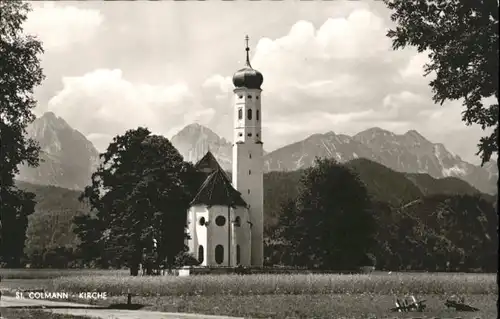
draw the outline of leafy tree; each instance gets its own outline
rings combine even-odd
[[[283,207],[288,210],[282,218],[280,224],[284,227],[281,231],[282,244],[292,250],[293,265],[311,268],[334,269],[348,270],[356,268],[362,264],[371,245],[374,228],[374,221],[371,212],[371,205],[366,188],[354,172],[330,159],[316,159],[314,167],[305,170],[301,182],[299,195],[293,206],[290,202]]]
[[[200,263],[198,259],[192,254],[187,251],[187,249],[183,249],[182,251],[177,254],[174,260],[174,266],[178,268],[185,266],[196,266],[200,265]]]
[[[60,247],[65,247],[69,249],[75,249],[78,243],[78,239],[74,233],[74,226],[73,219],[77,216],[82,214],[82,212],[65,210],[53,210],[49,211],[37,211],[28,217],[29,221],[26,233],[26,241],[24,251],[28,261],[31,261],[31,257],[34,256],[41,251],[54,249]]]
[[[303,171],[298,170],[289,172],[275,171],[268,172],[264,174],[264,210],[265,214],[264,219],[264,227],[265,233],[269,233],[278,222],[282,203],[286,202],[291,199],[295,199],[298,194],[298,190],[297,186]]]
[[[104,221],[99,214],[83,214],[75,217],[73,221],[75,227],[74,232],[78,237],[80,242],[77,248],[77,254],[83,264],[91,268],[108,268],[110,264],[109,261],[111,259],[110,252],[105,249],[105,239],[108,234],[105,222]]]
[[[264,245],[265,265],[276,265],[285,266],[294,264],[292,258],[296,255],[297,251],[293,248],[292,243],[289,239],[294,237],[293,228],[298,217],[296,206],[296,198],[292,199],[287,199],[280,204],[278,224],[268,228],[266,236],[264,238]]]
[[[167,139],[160,136],[151,135],[149,130],[141,127],[116,137],[101,156],[102,162],[99,168],[92,176],[92,185],[85,189],[82,198],[88,200],[90,205],[95,212],[95,217],[88,217],[78,220],[77,233],[81,234],[82,244],[87,247],[95,243],[109,253],[109,257],[118,263],[125,262],[131,270],[131,275],[137,275],[144,254],[149,255],[156,251],[157,264],[166,260],[168,265],[173,265],[175,257],[184,247],[186,212],[193,194],[190,182],[193,175],[193,167],[187,163]],[[97,227],[101,232],[94,232],[91,227]],[[157,247],[153,247],[153,239],[157,240]]]
[[[14,183],[14,178],[18,172],[18,164],[25,163],[32,166],[38,165],[38,146],[33,140],[26,137],[26,126],[35,119],[32,109],[37,105],[32,95],[34,88],[41,83],[44,77],[40,65],[39,55],[43,53],[41,42],[33,37],[23,33],[22,24],[26,19],[30,8],[28,4],[20,1],[0,1],[0,143],[1,147],[0,166],[0,222],[1,226],[0,247],[0,259],[10,267],[20,266],[27,223],[27,216],[34,211],[33,195],[17,189]]]
[[[494,271],[497,267],[495,255],[498,251],[498,236],[496,228],[498,224],[497,216],[492,204],[476,195],[436,195],[427,197],[418,204],[406,208],[405,212],[418,218],[425,227],[428,236],[441,236],[451,243],[442,254],[448,269],[467,271],[471,269],[481,269],[485,271]],[[432,245],[428,244],[428,251],[432,251]]]
[[[498,250],[497,217],[492,204],[478,195],[446,195],[441,194],[427,196],[397,208],[391,207],[384,203],[376,203],[375,215],[377,222],[376,242],[373,253],[377,256],[377,264],[381,269],[400,270],[457,271],[468,271],[479,268],[483,271],[493,271],[497,266],[495,254]]]
[[[24,253],[23,253],[26,236],[26,232],[28,225],[28,216],[33,213],[35,204],[34,199],[34,194],[24,192],[12,186],[9,190],[2,193],[1,202],[2,228],[1,249],[0,254],[1,262],[7,267],[13,268],[22,267],[21,263]]]
[[[395,30],[390,30],[387,35],[392,39],[394,49],[404,48],[409,45],[417,47],[419,52],[430,51],[429,56],[431,62],[425,66],[425,74],[436,73],[436,78],[430,82],[434,95],[433,100],[442,104],[447,100],[456,100],[463,99],[463,104],[466,108],[463,114],[463,120],[468,125],[479,124],[483,129],[493,127],[495,131],[489,136],[483,137],[478,145],[483,164],[488,161],[493,153],[498,151],[498,131],[499,97],[498,74],[499,42],[499,28],[498,24],[499,4],[497,0],[477,0],[473,1],[455,0],[383,0],[390,10],[394,10],[390,18],[398,24]],[[485,98],[495,98],[494,102],[485,107]]]

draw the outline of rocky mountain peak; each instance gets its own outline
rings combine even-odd
[[[374,141],[381,141],[386,140],[389,138],[391,139],[395,137],[395,134],[389,131],[382,129],[378,127],[373,127],[358,133],[352,137],[354,138],[354,139],[362,143],[370,143]]]
[[[90,176],[97,166],[99,154],[91,142],[81,133],[73,128],[63,119],[57,116],[52,112],[48,112],[36,119],[27,128],[27,135],[37,141],[41,149],[40,156],[41,161],[38,167],[35,168],[24,165],[19,166],[20,172],[16,179],[37,184],[48,184],[73,189],[82,189],[90,183]]]
[[[186,160],[195,163],[201,159],[207,152],[209,149],[213,154],[223,169],[230,170],[232,166],[232,144],[225,139],[220,137],[210,129],[197,123],[192,123],[194,124],[187,125],[171,138],[171,142],[177,149],[184,158]]]
[[[265,171],[282,170],[289,171],[312,166],[316,157],[332,158],[343,163],[359,158],[373,161],[399,172],[412,173],[425,173],[435,178],[456,177],[466,181],[482,192],[493,194],[497,192],[496,183],[498,176],[496,162],[492,161],[481,167],[466,162],[446,149],[445,145],[431,142],[414,129],[400,135],[374,126],[353,136],[336,133],[332,131],[321,134],[314,134],[303,140],[285,146],[268,153],[264,152]],[[82,188],[89,184],[91,175],[98,163],[98,152],[83,134],[72,128],[62,119],[52,112],[48,112],[33,122],[28,128],[28,135],[38,141],[43,151],[41,156],[44,161],[38,168],[19,167],[21,171],[19,179],[37,184],[51,184],[68,188]],[[194,163],[198,161],[210,150],[224,170],[232,170],[232,143],[220,137],[212,130],[195,122],[183,128],[170,139],[172,143],[186,160]]]
[[[266,169],[271,170],[293,170],[313,165],[315,156],[333,158],[343,163],[359,157],[372,160],[396,171],[410,173],[426,173],[435,178],[456,177],[466,181],[481,191],[492,194],[496,192],[496,181],[498,174],[494,165],[489,165],[482,168],[463,161],[461,158],[448,151],[444,145],[439,143],[435,144],[431,142],[414,129],[400,135],[374,126],[351,137],[346,135],[329,132],[325,134],[315,134],[302,141],[291,144],[278,149],[266,155],[265,159]]]
[[[427,139],[421,135],[418,131],[414,130],[409,130],[403,135],[406,136],[412,137],[416,139],[423,140],[427,141]]]
[[[384,129],[377,127],[372,127],[356,134],[358,136],[364,135],[365,136],[371,135],[374,136],[391,136],[395,135],[394,133]]]
[[[203,137],[203,138],[207,137],[213,139],[220,139],[218,135],[214,133],[211,129],[198,123],[194,123],[186,126],[176,134],[176,136],[191,137]]]

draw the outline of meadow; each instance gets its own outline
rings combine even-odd
[[[131,277],[124,271],[86,270],[78,271],[36,270],[0,270],[0,275],[7,279],[2,282],[3,286],[9,287],[11,292],[23,287],[42,288],[51,292],[63,292],[78,293],[84,291],[106,292],[109,298],[96,303],[104,305],[125,303],[127,291],[133,294],[133,303],[138,303],[151,310],[189,312],[228,315],[256,318],[368,318],[368,314],[375,318],[413,318],[408,315],[392,313],[388,310],[394,306],[395,297],[413,295],[419,299],[425,299],[428,308],[421,318],[436,316],[448,318],[496,318],[496,302],[498,294],[495,274],[436,273],[380,273],[349,275],[326,274],[268,275],[209,275],[185,277],[164,276],[158,277]],[[464,297],[466,302],[480,309],[479,313],[457,313],[444,307],[444,301],[453,296]]]
[[[0,318],[17,319],[93,319],[88,317],[59,314],[38,310],[16,309],[2,308],[0,313],[3,317]]]

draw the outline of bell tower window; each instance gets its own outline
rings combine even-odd
[[[238,119],[240,119],[241,120],[243,116],[243,112],[241,108],[239,108],[238,111]]]
[[[248,109],[247,112],[247,116],[248,120],[252,120],[252,109]]]
[[[260,111],[258,110],[256,110],[256,120],[259,121],[260,115]]]

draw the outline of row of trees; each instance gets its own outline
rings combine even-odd
[[[401,174],[369,161],[358,161],[341,165],[332,160],[320,159],[313,168],[294,172],[273,172],[266,174],[265,210],[266,214],[266,260],[268,265],[281,265],[313,268],[352,269],[360,265],[372,265],[375,261],[377,268],[396,270],[424,270],[433,271],[456,270],[493,270],[496,264],[497,221],[492,202],[482,198],[481,194],[446,195],[434,194],[425,196],[418,188],[408,194],[406,185],[415,185]],[[78,193],[68,190],[52,188],[52,193],[41,187],[35,189],[39,197],[46,197],[41,203],[43,209],[30,217],[25,250],[27,261],[33,267],[121,267],[130,265],[129,242],[121,241],[117,243],[102,235],[114,230],[120,231],[115,220],[108,223],[98,220],[97,215],[106,215],[105,211],[88,214],[88,210],[75,213],[71,207],[76,207]],[[165,260],[152,247],[152,237],[146,236],[142,246],[138,246],[136,250],[140,262],[154,267]],[[142,218],[140,212],[134,211],[137,215],[114,214],[121,224],[134,222]],[[133,229],[125,225],[128,238],[139,237],[141,233],[158,232],[158,229]],[[61,198],[71,198],[71,202],[65,204],[70,210],[60,210]],[[167,231],[181,235],[184,225],[180,223],[175,228]],[[385,196],[386,185],[390,185],[391,196]],[[394,200],[394,195],[406,198],[403,202]],[[58,202],[53,211],[44,210],[54,205]],[[379,174],[387,181],[382,184]],[[76,214],[77,224],[72,220]],[[170,266],[175,260],[170,257]],[[184,215],[180,207],[179,216]],[[84,195],[83,202],[89,202]],[[146,171],[143,166],[138,171]],[[144,192],[144,198],[150,195]],[[53,198],[48,198],[49,192]]]
[[[477,194],[473,195],[435,195],[423,196],[402,205],[396,205],[379,200],[369,193],[355,170],[332,160],[318,159],[315,166],[304,171],[299,183],[297,196],[288,199],[281,207],[279,222],[269,230],[266,246],[266,262],[270,265],[280,265],[324,269],[353,270],[360,266],[375,266],[380,269],[395,270],[455,271],[495,271],[497,267],[498,235],[496,229],[498,221],[493,204]]]

